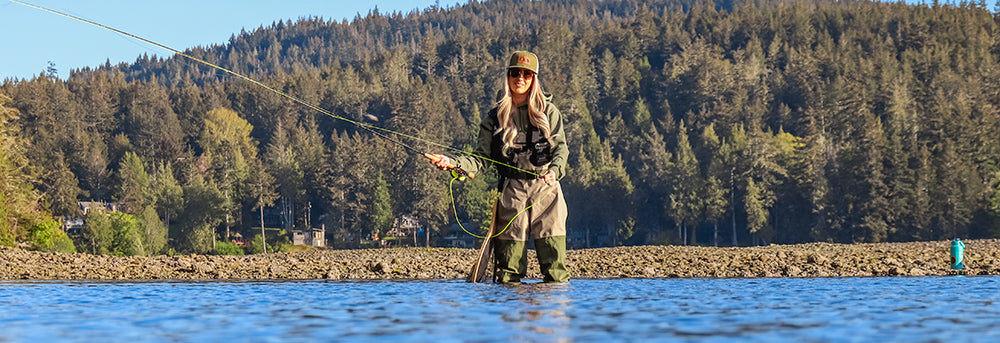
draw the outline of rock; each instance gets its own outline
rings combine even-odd
[[[922,268],[916,267],[910,269],[907,273],[907,275],[912,276],[924,276],[931,275],[931,273],[927,270]]]
[[[256,279],[284,278],[297,279],[463,279],[477,250],[472,249],[432,248],[403,248],[356,250],[316,250],[298,253],[263,254],[242,256],[193,256],[119,257],[82,254],[51,254],[0,246],[0,280],[141,279],[202,279],[211,278]],[[568,267],[574,278],[642,277],[836,277],[906,275],[912,276],[947,275],[947,241],[937,242],[855,244],[816,243],[780,246],[723,248],[681,246],[641,246],[571,250],[567,252]],[[976,247],[975,254],[966,258],[975,262],[976,269],[967,270],[969,274],[1000,275],[1000,239],[970,240],[965,243]],[[528,279],[540,279],[535,251],[529,251]]]
[[[812,264],[823,265],[827,263],[828,263],[829,259],[818,253],[812,253],[807,256],[807,262]]]
[[[784,271],[784,275],[790,277],[795,277],[802,276],[802,270],[799,268],[795,266],[786,266]]]
[[[214,271],[215,269],[213,266],[208,263],[200,262],[193,264],[192,270],[197,273],[208,273]]]
[[[885,265],[895,267],[901,267],[903,264],[901,262],[894,258],[888,257],[881,259],[881,262]]]
[[[288,272],[288,268],[282,265],[276,264],[272,264],[268,269],[269,272],[273,275],[279,277],[284,274]]]

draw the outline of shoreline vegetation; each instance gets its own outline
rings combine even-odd
[[[573,278],[743,278],[776,277],[834,277],[1000,275],[1000,240],[996,239],[965,240],[965,270],[950,270],[950,241],[848,244],[816,243],[751,247],[639,246],[569,250],[567,262]],[[121,257],[75,253],[47,253],[0,246],[0,280],[233,280],[304,279],[373,280],[463,279],[477,250],[453,248],[405,248],[346,250],[328,250],[318,249],[299,252],[231,256],[213,255],[141,256]],[[528,279],[540,279],[534,252],[530,250]]]

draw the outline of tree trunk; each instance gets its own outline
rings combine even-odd
[[[263,215],[263,206],[261,206],[260,209],[261,230],[262,240],[262,245],[265,255],[267,252],[266,239]]]
[[[267,253],[266,239],[265,232],[264,227],[265,229],[264,220],[263,209],[263,205],[261,199],[262,197],[258,199],[259,207],[259,212],[261,228],[262,244],[263,249],[265,254]],[[263,186],[261,186],[261,194],[263,194]]]
[[[608,223],[607,228],[609,235],[610,244],[609,245],[613,247],[618,245],[617,244],[617,234],[613,225],[609,224]]]
[[[730,197],[731,210],[732,228],[732,246],[737,246],[736,218],[736,204],[734,200],[735,191],[735,187],[734,172],[735,168],[731,168],[730,183],[731,188]]]
[[[682,222],[682,224],[681,226],[683,235],[682,240],[683,245],[686,246],[688,245],[688,230],[686,225],[687,224]]]
[[[714,236],[713,240],[715,248],[716,247],[718,247],[718,224],[716,221],[714,224],[713,222],[714,230]]]
[[[679,221],[676,225],[678,234],[678,239],[680,240],[681,244],[682,246],[684,242],[684,240],[682,232],[682,227],[680,222]]]

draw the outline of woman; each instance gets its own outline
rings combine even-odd
[[[543,93],[538,77],[538,61],[535,54],[525,51],[516,51],[510,58],[505,75],[503,96],[483,120],[480,127],[478,147],[472,155],[451,159],[437,154],[431,163],[443,170],[457,167],[474,175],[493,164],[491,159],[507,165],[496,164],[500,177],[498,188],[501,194],[494,219],[499,231],[507,227],[493,242],[496,265],[494,280],[499,283],[518,283],[527,273],[527,239],[531,236],[534,241],[541,271],[545,282],[564,282],[570,278],[565,266],[566,254],[566,225],[567,209],[559,181],[564,175],[568,154],[561,113],[551,101],[551,95]]]

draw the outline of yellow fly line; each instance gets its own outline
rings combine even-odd
[[[79,21],[117,33],[169,51],[175,54],[234,76],[270,91],[330,117],[347,122],[364,129],[377,136],[395,143],[409,150],[420,153],[417,149],[381,133],[382,132],[404,137],[430,145],[481,159],[532,175],[538,176],[538,173],[520,168],[476,154],[465,152],[459,149],[408,134],[379,127],[373,125],[336,115],[318,106],[284,92],[275,89],[261,82],[231,70],[142,37],[86,19],[51,9],[17,0],[9,0],[9,1]],[[521,211],[505,225],[504,229],[492,237],[498,236],[503,233],[520,214],[531,208],[535,204],[531,204]],[[486,238],[472,233],[462,227],[456,211],[456,219],[465,232],[475,237]],[[452,184],[449,184],[449,190],[452,200],[452,206],[455,206],[455,199],[452,190]],[[552,188],[546,193],[547,198],[551,192]],[[455,177],[452,182],[459,178]]]
[[[347,122],[364,129],[379,137],[386,139],[414,152],[421,152],[416,149],[404,143],[380,133],[379,131],[407,138],[440,148],[471,156],[523,172],[537,176],[537,173],[519,168],[487,157],[465,152],[459,149],[415,136],[365,123],[334,114],[318,106],[284,92],[275,89],[263,83],[249,77],[167,46],[133,34],[83,18],[26,2],[15,0],[7,0],[15,3],[79,21],[117,33],[163,49],[175,54],[234,76],[270,91],[330,117]]]

